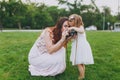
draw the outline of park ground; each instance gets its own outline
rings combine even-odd
[[[66,62],[67,66],[65,72],[61,74],[54,77],[40,77],[42,76],[37,77],[31,76],[28,70],[28,54],[30,49],[39,35],[40,35],[40,32],[0,32],[0,80],[77,80],[78,74],[78,70],[76,66],[72,66],[70,60],[69,62],[71,43],[68,44],[66,58]],[[120,80],[120,32],[96,31],[88,31],[87,34],[87,39],[89,42],[91,46],[94,58],[95,64],[93,65],[86,65],[86,80]]]

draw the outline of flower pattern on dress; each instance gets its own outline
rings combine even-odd
[[[36,44],[37,47],[40,52],[40,54],[48,53],[47,52],[46,45],[44,40],[44,36],[41,36],[38,40]]]

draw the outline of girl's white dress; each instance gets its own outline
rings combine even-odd
[[[83,33],[79,33],[78,31],[77,36],[77,38],[73,39],[72,45],[71,48],[72,46],[71,51],[70,60],[72,63],[72,65],[83,64],[94,64],[93,56],[92,55],[92,51],[90,46],[87,40],[86,41],[86,36],[85,32]],[[82,25],[79,29],[79,31],[84,31],[84,27]]]
[[[51,32],[50,31],[46,29],[46,31],[45,29],[39,38],[38,36],[38,38],[31,49],[29,53],[28,59],[29,61],[29,70],[32,76],[54,76],[58,74],[63,73],[66,67],[65,56],[65,48],[63,47],[57,51],[52,54],[49,54],[47,50],[46,45],[49,45],[51,41],[50,42],[51,38],[50,40],[50,34]]]

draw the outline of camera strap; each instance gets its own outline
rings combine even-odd
[[[66,44],[66,54],[67,52],[66,57],[67,58],[66,61],[69,66],[69,55],[68,46]]]
[[[76,46],[75,50],[76,48],[75,52],[74,61],[74,65],[76,63],[76,59],[77,49],[78,37],[77,35],[76,42]]]

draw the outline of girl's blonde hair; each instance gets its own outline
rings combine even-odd
[[[84,26],[82,19],[82,17],[81,16],[76,14],[73,14],[69,16],[72,17],[73,17],[75,21],[75,26],[77,27]]]

